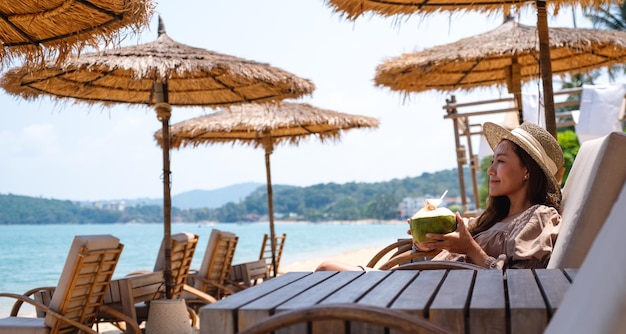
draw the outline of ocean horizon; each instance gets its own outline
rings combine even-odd
[[[111,234],[119,238],[125,246],[115,271],[114,278],[119,278],[133,271],[144,269],[152,271],[163,235],[163,225],[155,223],[149,224],[48,225],[0,225],[0,240],[3,250],[0,254],[0,270],[3,274],[3,278],[0,282],[0,292],[21,293],[36,287],[55,286],[61,274],[73,237],[77,235]],[[302,222],[275,222],[275,231],[278,235],[286,232],[287,236],[280,265],[286,265],[307,260],[325,258],[355,250],[376,247],[383,247],[405,236],[408,229],[406,223],[399,221],[358,221],[354,222],[326,222],[322,223]],[[239,238],[233,262],[234,264],[251,261],[258,259],[264,234],[269,234],[269,225],[266,221],[254,223],[172,223],[171,233],[187,232],[199,235],[199,241],[192,263],[192,268],[199,268],[212,228],[236,234]],[[0,317],[7,317],[15,300],[2,297],[0,301]]]

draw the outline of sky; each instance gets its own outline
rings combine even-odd
[[[471,13],[439,14],[398,20],[369,15],[352,22],[343,18],[325,5],[323,0],[240,0],[236,1],[162,0],[156,4],[156,11],[148,27],[139,34],[126,37],[121,46],[151,42],[157,37],[158,14],[162,17],[168,35],[177,42],[271,65],[312,81],[317,87],[311,96],[293,100],[340,112],[375,117],[381,122],[378,129],[355,129],[345,132],[339,141],[321,143],[315,138],[303,141],[297,146],[283,145],[276,147],[271,157],[272,184],[307,186],[323,183],[384,182],[457,167],[452,122],[443,118],[445,101],[451,94],[428,92],[406,96],[383,87],[375,87],[373,81],[376,67],[387,59],[495,29],[502,23],[502,16]],[[88,201],[162,197],[162,153],[152,136],[161,127],[153,109],[147,106],[118,105],[110,108],[52,101],[48,97],[26,102],[0,90],[0,193],[69,200]],[[194,190],[210,190],[246,182],[266,183],[263,149],[226,144],[171,151],[172,195]],[[460,103],[508,96],[507,92],[496,89],[486,89],[476,92],[455,94]],[[213,109],[173,107],[171,124],[210,113]],[[549,26],[573,27],[572,11],[561,9],[559,16],[549,16]],[[520,23],[536,25],[535,9],[529,7],[520,14]],[[576,21],[579,27],[588,27],[589,23],[579,17]],[[528,88],[537,91],[540,85],[534,84]],[[560,87],[555,80],[555,91]]]

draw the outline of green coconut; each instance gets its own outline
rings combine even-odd
[[[413,239],[417,242],[436,241],[425,236],[427,233],[446,234],[455,231],[457,227],[456,216],[449,208],[433,206],[427,199],[426,205],[413,215],[410,220],[410,228]]]

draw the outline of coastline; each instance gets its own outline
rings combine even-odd
[[[356,249],[331,256],[322,258],[316,257],[309,259],[304,259],[290,263],[280,265],[279,269],[279,273],[284,273],[296,271],[314,271],[318,265],[325,261],[335,261],[355,265],[360,265],[365,266],[373,256],[377,254],[387,244],[383,244],[379,246],[368,245],[368,247]],[[384,256],[379,263],[383,263],[386,259]]]

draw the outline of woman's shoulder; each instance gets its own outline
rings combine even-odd
[[[558,225],[560,221],[561,217],[557,209],[553,207],[541,204],[537,204],[526,210],[526,219],[530,222],[535,221],[541,225],[545,225],[549,223],[554,225]]]

